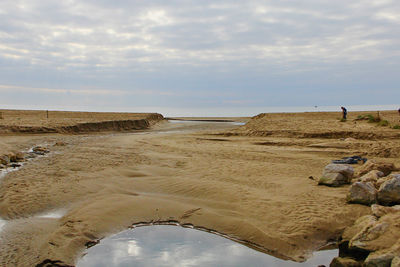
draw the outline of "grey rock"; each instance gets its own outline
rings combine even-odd
[[[347,201],[350,203],[354,203],[366,205],[370,205],[376,203],[376,199],[377,191],[372,183],[369,182],[365,183],[361,182],[357,182],[352,184],[350,188],[349,193],[347,197]]]
[[[400,175],[393,175],[393,178],[383,183],[380,187],[377,194],[378,202],[379,204],[384,205],[400,204]]]
[[[350,166],[345,165],[341,164],[330,164],[325,167],[325,168],[321,177],[319,180],[318,184],[322,185],[333,186],[339,186],[341,185],[350,183],[354,173],[354,169]]]

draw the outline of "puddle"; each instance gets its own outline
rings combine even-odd
[[[0,233],[2,231],[4,226],[6,225],[6,221],[0,218]]]
[[[255,250],[221,236],[202,231],[177,226],[163,225],[155,225],[153,226],[137,227],[132,230],[127,230],[115,235],[101,240],[99,244],[92,247],[87,250],[87,254],[77,262],[77,267],[112,266],[230,266],[254,266],[299,267],[324,265],[329,266],[332,259],[338,255],[338,250],[327,250],[314,253],[314,257],[303,263],[282,260]]]
[[[19,162],[17,164],[20,166],[16,167],[9,167],[2,169],[1,170],[0,175],[0,179],[4,178],[7,174],[18,170],[26,163],[24,162]]]
[[[48,212],[41,214],[40,214],[34,217],[44,218],[48,218],[57,219],[61,218],[66,214],[66,210],[56,210]]]

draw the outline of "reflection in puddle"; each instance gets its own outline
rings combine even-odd
[[[294,266],[298,267],[303,266],[313,266],[324,265],[329,266],[330,261],[338,254],[337,250],[320,251],[315,253],[313,258],[304,263],[298,263],[289,261],[285,261],[257,251],[223,237],[206,232],[174,226],[159,225],[155,226],[138,227],[133,230],[127,230],[113,236],[104,239],[97,245],[89,249],[86,255],[77,263],[77,267],[105,266],[272,266],[281,267]]]
[[[6,221],[0,218],[0,232],[1,232],[6,223]]]
[[[62,217],[66,214],[66,210],[55,210],[53,211],[37,215],[37,217],[42,218],[47,218],[58,219]]]

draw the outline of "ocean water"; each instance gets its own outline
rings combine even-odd
[[[235,107],[210,107],[196,108],[194,107],[188,108],[155,106],[141,107],[110,107],[72,106],[47,106],[25,105],[2,105],[2,109],[17,109],[40,110],[52,110],[75,111],[109,112],[156,112],[168,117],[245,117],[254,116],[260,113],[300,112],[325,112],[334,111],[341,112],[340,106],[270,106],[248,107],[241,106]],[[400,106],[399,104],[393,104],[389,105],[346,105],[348,112],[357,111],[393,110],[398,110]]]

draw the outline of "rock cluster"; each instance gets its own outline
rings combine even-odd
[[[6,154],[0,155],[0,169],[8,168],[10,167],[15,168],[20,167],[22,162],[26,161],[28,159],[37,157],[39,155],[45,155],[45,154],[50,152],[47,148],[39,146],[37,146],[31,149],[33,151],[24,153],[25,152],[16,152],[18,153],[11,152]]]
[[[392,171],[396,171],[397,169],[393,164],[387,163],[380,163],[369,159],[361,168],[358,172],[359,178],[354,179],[348,194],[347,199],[348,203],[355,203],[369,205],[376,203],[383,205],[391,205],[400,204],[400,174],[391,173]]]
[[[330,266],[363,266],[370,267],[381,266],[396,267],[400,266],[400,205],[389,207],[373,204],[371,207],[372,215],[366,215],[358,219],[353,226],[346,228],[342,236],[341,242],[339,246],[339,256],[332,261]]]
[[[355,172],[351,166],[340,164],[330,164],[325,167],[323,174],[318,183],[330,186],[340,186],[344,184],[351,184],[347,198],[347,202],[367,205],[371,205],[371,211],[372,215],[367,215],[359,218],[352,227],[345,228],[339,248],[339,256],[332,260],[330,267],[348,266],[362,266],[373,267],[377,266],[400,267],[400,173],[394,172],[400,170],[390,163],[377,162],[373,160],[368,160]]]

